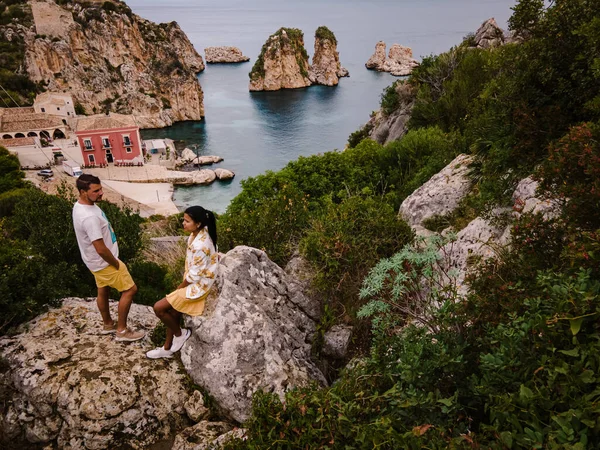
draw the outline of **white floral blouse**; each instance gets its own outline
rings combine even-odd
[[[187,246],[185,265],[185,273],[184,278],[190,283],[186,288],[186,297],[190,299],[197,299],[207,294],[215,281],[215,277],[219,262],[218,254],[210,237],[205,227],[197,235],[195,239],[190,235]]]

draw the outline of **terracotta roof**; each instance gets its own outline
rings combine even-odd
[[[13,108],[0,108],[0,116],[6,117],[11,116],[36,113],[33,107],[15,107]]]
[[[5,148],[14,147],[27,146],[31,146],[35,144],[34,138],[32,137],[27,137],[23,138],[5,139],[0,139],[0,146],[7,147]]]
[[[78,118],[75,127],[76,132],[108,129],[128,127],[138,127],[136,122],[134,116],[114,113],[110,113],[109,115],[101,114]]]
[[[64,128],[65,126],[60,118],[43,113],[31,113],[9,114],[6,111],[0,118],[0,133],[7,132],[24,132],[34,130],[38,130],[56,128]]]

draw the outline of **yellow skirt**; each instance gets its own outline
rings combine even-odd
[[[180,288],[166,296],[167,300],[172,307],[179,312],[192,316],[197,316],[202,315],[205,307],[206,299],[210,291],[201,297],[194,299],[190,299],[186,297],[186,288]]]

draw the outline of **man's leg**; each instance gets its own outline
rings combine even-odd
[[[109,299],[110,287],[106,286],[98,289],[97,300],[97,305],[102,317],[103,322],[105,327],[109,327],[114,324],[110,313],[109,304]]]
[[[124,331],[127,327],[127,319],[130,308],[134,297],[137,292],[137,286],[134,284],[131,288],[127,290],[122,292],[121,295],[118,306],[118,314],[117,331],[120,332]]]

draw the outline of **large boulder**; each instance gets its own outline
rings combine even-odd
[[[53,309],[22,327],[17,335],[0,339],[3,366],[0,378],[0,391],[4,397],[0,403],[2,418],[0,422],[0,448],[31,448],[35,445],[49,445],[53,448],[78,449],[148,448],[151,444],[168,438],[189,423],[184,405],[191,410],[198,410],[194,405],[197,401],[177,360],[152,361],[146,358],[145,353],[152,345],[147,337],[142,341],[126,344],[116,342],[113,335],[102,335],[100,315],[94,301],[71,298],[65,299],[61,308]],[[150,330],[156,325],[157,319],[149,306],[132,305],[129,321],[134,328]],[[112,314],[116,317],[117,302],[111,302]]]
[[[339,78],[349,76],[348,70],[342,67],[339,60],[339,54],[337,50],[337,41],[334,34],[326,27],[322,26],[316,30],[315,36],[314,53],[311,67],[309,71],[309,77],[312,83],[329,86],[334,86],[338,84]]]
[[[469,176],[470,166],[473,161],[473,157],[462,153],[440,172],[415,191],[401,203],[399,215],[420,234],[427,234],[423,229],[423,222],[427,219],[437,216],[441,216],[449,214],[458,206],[460,201],[468,194],[471,188],[472,181]]]
[[[382,108],[373,114],[365,127],[370,138],[383,145],[399,139],[407,133],[407,126],[414,104],[416,93],[415,88],[411,85],[403,80],[399,80],[394,87],[399,99],[398,107],[390,112],[385,112]]]
[[[298,281],[288,275],[279,267],[268,259],[266,253],[253,248],[241,246],[233,249],[222,258],[214,292],[207,300],[206,310],[202,316],[186,318],[186,326],[192,330],[192,335],[181,352],[181,359],[192,379],[210,395],[221,412],[236,421],[243,422],[251,413],[252,395],[259,390],[276,393],[282,398],[287,390],[315,382],[326,385],[324,377],[311,360],[311,347],[320,313],[320,305],[304,295]]]
[[[303,33],[300,29],[288,28],[280,28],[277,32],[270,36],[264,45],[249,75],[250,79],[249,91],[270,91],[284,89],[292,89],[310,86],[308,55],[304,46]]]

